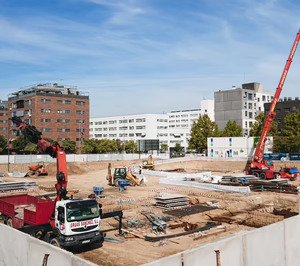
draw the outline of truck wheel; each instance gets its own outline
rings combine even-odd
[[[253,174],[255,177],[259,177],[259,173],[258,172],[254,172]]]
[[[36,238],[42,240],[44,238],[44,234],[43,231],[37,231],[34,236]]]
[[[131,180],[128,182],[129,186],[136,186],[136,182],[133,180]]]
[[[281,175],[277,173],[275,175],[274,173],[274,178],[277,179],[281,178]]]
[[[260,174],[260,178],[265,180],[266,178],[266,173],[265,172],[261,172]]]
[[[13,222],[11,218],[8,218],[6,222],[6,225],[10,227],[13,227]]]
[[[56,237],[55,237],[50,240],[50,244],[55,246],[61,248],[61,247],[60,243]]]

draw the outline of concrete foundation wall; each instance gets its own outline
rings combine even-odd
[[[91,263],[80,258],[76,256],[71,253],[59,248],[53,246],[47,243],[34,238],[15,229],[9,227],[5,225],[0,224],[0,266],[16,265],[21,266],[31,266],[42,265],[45,254],[49,254],[47,266],[57,266],[61,265],[68,266],[95,266],[95,264]]]
[[[173,265],[177,265],[179,258],[183,257],[184,266],[208,265],[211,266],[217,266],[215,250],[219,250],[220,254],[221,266],[293,266],[300,265],[299,239],[300,237],[300,215],[296,216],[262,228],[247,232],[242,232],[235,235],[206,245],[200,246],[194,249],[185,251],[182,253],[147,264],[148,266]]]

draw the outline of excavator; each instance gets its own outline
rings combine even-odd
[[[299,173],[298,168],[283,168],[279,171],[275,171],[274,166],[271,162],[264,159],[264,152],[267,138],[271,130],[272,125],[276,115],[275,109],[281,93],[288,73],[295,53],[300,39],[300,30],[299,30],[293,45],[280,80],[268,115],[262,132],[258,146],[255,153],[253,161],[250,164],[249,170],[247,172],[262,179],[287,178],[294,180],[298,177]]]
[[[48,173],[46,169],[45,164],[44,162],[39,162],[37,165],[29,166],[29,172],[25,175],[28,176],[34,176],[32,175],[39,176],[44,176],[48,175]]]
[[[148,160],[144,160],[143,162],[142,169],[153,170],[154,170],[153,160],[152,155],[149,155],[148,158]]]
[[[127,183],[131,186],[141,185],[143,183],[143,179],[139,179],[133,174],[127,171],[126,167],[123,167],[115,168],[113,176],[112,173],[112,168],[111,163],[109,163],[108,168],[108,174],[107,176],[108,184],[112,186],[119,186],[119,181],[123,181],[125,180],[129,182]]]

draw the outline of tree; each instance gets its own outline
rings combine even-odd
[[[199,117],[198,121],[193,124],[191,131],[191,137],[192,138],[188,139],[189,147],[191,149],[195,149],[198,151],[202,152],[207,149],[207,138],[210,137],[216,137],[220,135],[217,124],[214,122],[212,122],[207,114],[204,115]]]
[[[131,140],[127,142],[125,146],[125,149],[126,153],[136,153],[138,150],[138,146],[136,142],[132,140]]]
[[[85,139],[84,144],[81,149],[83,151],[81,152],[88,153],[97,153],[97,140],[93,139],[88,139],[90,140],[86,140]]]
[[[169,147],[168,144],[161,144],[161,148],[160,146],[161,150],[161,151],[165,152],[168,151]]]
[[[24,136],[19,136],[19,137],[15,139],[12,143],[12,146],[14,150],[18,153],[19,152],[24,151],[25,148],[29,142]]]
[[[115,141],[117,146],[117,151],[120,152],[124,151],[124,144],[122,144],[120,139],[116,139]]]
[[[295,137],[300,137],[300,110],[297,110],[296,112],[288,114],[285,118],[284,121],[283,134],[284,136]]]
[[[25,146],[24,151],[26,151],[32,153],[37,153],[38,149],[38,146],[35,144],[30,142]]]
[[[7,148],[7,141],[4,136],[1,135],[0,138],[0,153]]]
[[[63,144],[61,145],[63,149],[65,152],[66,153],[76,153],[76,142],[72,140],[65,140],[61,143]]]
[[[118,151],[117,142],[115,140],[103,139],[101,141],[100,139],[98,143],[97,144],[97,153],[101,153],[116,152]]]
[[[233,121],[229,120],[223,132],[221,133],[223,137],[242,137],[242,127],[237,124],[236,121]]]
[[[174,146],[174,151],[177,152],[182,152],[183,148],[180,143],[176,143],[175,148]]]
[[[253,125],[250,131],[250,136],[261,136],[263,128],[264,128],[265,123],[266,119],[266,115],[264,113],[260,113],[256,118],[256,121]],[[278,122],[274,121],[273,120],[272,127],[270,133],[271,136],[277,136],[278,134]]]

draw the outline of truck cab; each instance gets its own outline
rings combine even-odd
[[[53,228],[53,232],[56,236],[56,240],[49,241],[50,243],[55,245],[57,240],[58,244],[64,247],[74,246],[78,246],[84,244],[99,242],[103,242],[103,237],[100,233],[100,229],[101,223],[99,206],[97,200],[65,200],[56,202],[55,213],[55,227]]]

